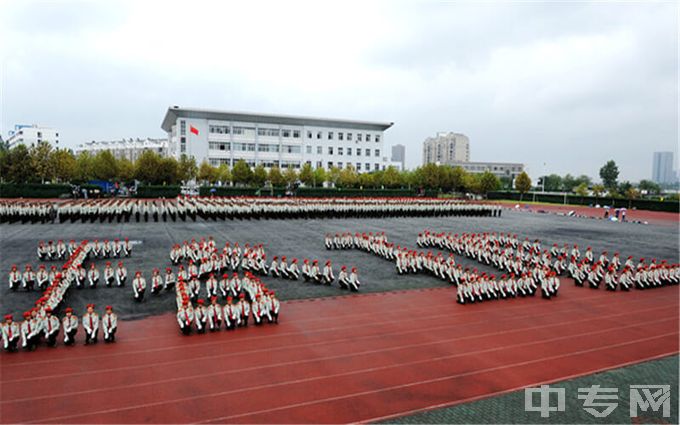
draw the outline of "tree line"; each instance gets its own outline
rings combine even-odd
[[[539,184],[546,192],[562,192],[575,193],[581,196],[586,196],[591,193],[596,197],[618,198],[623,197],[627,199],[636,199],[641,197],[643,191],[652,196],[661,194],[662,190],[659,185],[649,180],[642,180],[636,185],[628,181],[619,182],[619,169],[615,161],[609,160],[599,169],[599,175],[601,179],[601,183],[594,184],[588,176],[582,175],[575,177],[570,174],[562,176],[555,174],[551,174],[540,179]]]
[[[195,179],[202,184],[253,186],[261,187],[268,183],[275,187],[284,187],[299,182],[309,187],[319,187],[325,184],[341,188],[418,188],[483,194],[502,188],[511,189],[512,183],[509,179],[500,179],[490,172],[472,174],[461,168],[442,165],[428,164],[409,171],[401,171],[391,165],[385,169],[361,174],[351,164],[343,168],[333,167],[329,169],[313,168],[307,162],[299,169],[273,167],[267,171],[261,164],[251,169],[245,161],[240,160],[231,167],[225,164],[216,167],[205,161],[198,165],[193,157],[165,158],[150,150],[142,152],[136,161],[118,159],[108,150],[101,151],[94,155],[84,151],[75,156],[69,149],[53,149],[49,143],[44,142],[30,147],[19,145],[11,149],[0,149],[0,174],[3,182],[22,183],[85,183],[93,180],[114,181],[128,183],[136,180],[145,184],[160,185],[175,185]]]
[[[205,161],[198,165],[193,157],[182,156],[179,160],[161,156],[150,150],[144,151],[134,162],[124,158],[118,159],[108,150],[101,151],[94,155],[84,151],[76,155],[69,149],[55,149],[47,141],[28,147],[20,145],[10,149],[0,145],[0,181],[15,183],[84,183],[94,180],[127,183],[136,181],[153,185],[175,185],[195,179],[201,184],[214,185],[232,185],[261,187],[267,183],[275,187],[285,187],[300,182],[309,187],[319,187],[325,184],[341,188],[393,189],[400,188],[438,190],[450,192],[483,194],[498,190],[516,190],[524,194],[532,189],[532,181],[524,171],[513,181],[509,178],[499,178],[488,171],[480,174],[470,173],[460,167],[429,164],[410,170],[401,171],[392,166],[385,169],[368,173],[359,173],[351,164],[344,168],[333,167],[329,169],[313,168],[306,162],[300,169],[271,167],[268,171],[261,164],[251,169],[245,161],[239,160],[232,168],[225,164],[215,167]],[[591,193],[595,196],[639,198],[642,190],[653,196],[662,192],[659,185],[644,179],[636,186],[627,181],[618,182],[619,169],[614,161],[609,161],[599,170],[602,183],[594,184],[587,175],[576,176],[551,174],[540,179],[537,187],[549,192],[567,192],[585,196]]]

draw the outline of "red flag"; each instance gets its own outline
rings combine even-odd
[[[196,135],[200,134],[199,133],[198,129],[192,126],[190,126],[190,132]]]

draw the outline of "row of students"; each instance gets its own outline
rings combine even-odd
[[[95,304],[88,304],[87,309],[80,321],[77,316],[73,314],[73,309],[69,307],[65,309],[65,314],[62,320],[53,314],[52,308],[48,307],[43,309],[35,308],[23,313],[24,320],[20,323],[15,322],[12,315],[6,315],[1,328],[3,347],[7,352],[14,352],[20,347],[28,351],[33,351],[44,341],[47,347],[56,347],[60,329],[63,333],[63,345],[70,346],[75,345],[75,338],[79,328],[79,321],[85,335],[85,344],[96,344],[98,340],[99,330],[102,329],[104,341],[108,343],[115,342],[118,320],[112,306],[106,306],[104,315],[100,317],[94,310]]]
[[[117,237],[111,242],[107,240],[100,241],[97,239],[86,243],[86,249],[89,253],[91,258],[113,258],[130,257],[132,250],[132,245],[127,237],[121,242]],[[49,239],[47,242],[39,241],[37,251],[37,256],[40,261],[53,261],[64,260],[73,253],[79,245],[75,240],[70,240],[68,244],[64,243],[63,240],[58,240],[56,243]]]

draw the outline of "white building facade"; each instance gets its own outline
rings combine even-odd
[[[423,144],[423,164],[433,163],[446,164],[457,161],[469,161],[470,155],[469,141],[468,137],[462,134],[451,132],[440,132],[434,137],[430,137],[425,140]]]
[[[477,174],[486,172],[486,171],[490,172],[499,178],[505,177],[513,180],[524,171],[524,164],[518,163],[487,162],[453,162],[448,164],[454,167],[460,166],[469,173]]]
[[[307,162],[314,168],[346,167],[351,164],[360,172],[383,170],[389,162],[389,154],[385,149],[384,133],[393,123],[375,122],[236,112],[175,107],[169,107],[161,126],[168,134],[169,155],[178,158],[183,154],[196,159],[197,163],[207,160],[213,166],[225,164],[231,167],[239,160],[244,160],[251,168],[261,164],[266,168],[277,166],[283,169],[290,167],[298,169]]]
[[[49,142],[54,148],[59,147],[59,143],[60,139],[58,130],[51,128],[42,126],[35,124],[30,125],[15,125],[15,129],[9,133],[9,137],[6,141],[10,149],[22,144],[28,147],[43,142]]]
[[[84,143],[77,146],[74,151],[76,155],[82,152],[89,152],[92,156],[102,151],[109,150],[116,159],[127,159],[134,162],[145,151],[152,151],[158,154],[162,157],[168,156],[168,140],[161,138],[157,139],[151,138],[147,138],[143,139],[139,138],[133,139],[126,139],[110,141],[93,141]]]

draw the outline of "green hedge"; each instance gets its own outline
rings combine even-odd
[[[215,189],[215,196],[255,196],[260,189],[251,187],[231,187],[227,186],[217,187],[207,186],[203,186],[199,188],[199,195],[204,196],[211,196],[211,189]],[[261,191],[264,192],[264,189]]]
[[[137,186],[137,192],[135,197],[140,198],[154,198],[158,197],[171,198],[177,197],[181,192],[181,187],[174,185],[168,185],[164,186],[160,185],[148,185],[146,186]]]
[[[380,189],[330,188],[298,188],[295,195],[302,197],[402,197],[415,196],[415,191],[410,189]]]
[[[416,191],[408,189],[364,189],[320,188],[308,188],[298,188],[295,193],[298,197],[391,197],[414,196]],[[286,188],[276,188],[272,189],[247,187],[215,187],[206,186],[198,188],[200,196],[207,196],[211,195],[211,189],[215,189],[214,195],[219,196],[284,196],[286,192]],[[436,191],[430,196],[437,196]]]
[[[71,186],[67,184],[23,184],[5,183],[0,185],[0,197],[3,198],[57,198],[62,195],[71,193]]]
[[[680,203],[677,201],[661,201],[641,199],[632,200],[604,197],[582,196],[569,194],[566,200],[566,205],[607,205],[616,208],[635,208],[641,210],[659,211],[668,212],[680,212]],[[565,204],[565,200],[564,195],[537,193],[527,193],[522,198],[523,201],[532,201],[559,204]],[[492,200],[496,199],[513,200],[520,201],[520,193],[516,192],[489,192],[488,199]]]

